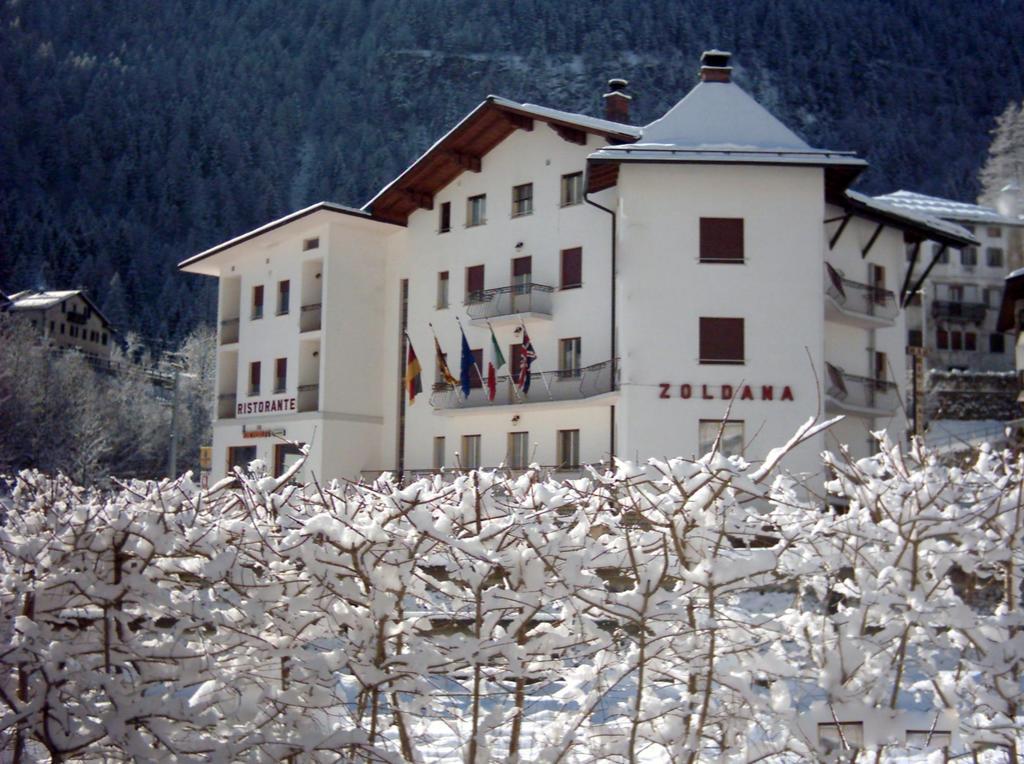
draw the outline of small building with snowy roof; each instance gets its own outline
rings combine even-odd
[[[24,290],[8,296],[7,311],[13,316],[28,322],[46,342],[57,347],[76,348],[89,355],[104,359],[109,359],[114,328],[95,304],[83,290],[42,291],[36,290]]]
[[[954,252],[938,240],[908,254],[908,267],[912,273],[914,286],[907,307],[908,345],[925,347],[927,366],[940,370],[1009,371],[1014,365],[1012,344],[996,326],[1004,278],[1009,271],[1024,264],[1021,243],[1023,221],[1006,216],[992,207],[940,198],[903,190],[875,198],[909,214],[925,215],[961,226],[978,238],[979,244]]]
[[[852,153],[810,146],[732,81],[728,53],[705,53],[697,86],[659,119],[643,127],[630,124],[625,81],[612,80],[604,119],[489,96],[360,209],[321,202],[192,256],[180,268],[219,278],[218,418],[214,427],[214,478],[257,457],[278,473],[296,458],[291,441],[311,446],[304,476],[368,478],[387,470],[407,477],[431,471],[501,466],[517,472],[533,464],[566,478],[617,458],[698,457],[712,449],[756,463],[812,416],[843,414],[847,418],[797,449],[784,464],[797,474],[814,470],[821,450],[847,444],[854,457],[869,453],[871,430],[904,431],[905,247],[935,240],[954,250],[978,243],[964,227],[857,194],[849,188],[867,164]]]

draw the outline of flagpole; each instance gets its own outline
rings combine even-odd
[[[515,399],[516,403],[522,403],[519,391],[514,379],[511,374],[511,368],[509,373],[505,375],[508,384],[511,386],[513,395]],[[492,343],[497,344],[496,337],[492,326],[488,319],[487,325],[492,337]],[[507,365],[507,362],[502,366]]]

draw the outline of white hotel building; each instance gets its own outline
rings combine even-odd
[[[698,455],[707,449],[725,417],[723,448],[756,462],[812,415],[847,414],[845,420],[797,450],[786,464],[794,471],[813,470],[818,452],[845,442],[856,456],[869,450],[869,430],[903,431],[906,245],[932,239],[957,249],[978,243],[959,226],[898,209],[847,190],[867,164],[849,153],[812,148],[730,81],[727,53],[709,52],[702,59],[701,82],[663,117],[644,127],[627,125],[629,98],[613,80],[605,120],[489,97],[360,210],[321,202],[189,258],[181,269],[219,278],[218,418],[214,427],[214,477],[257,456],[280,470],[292,456],[282,438],[312,446],[305,476],[352,478],[385,470],[411,473],[438,468],[540,464],[565,473],[608,459]],[[460,372],[459,320],[483,370],[492,359],[491,326],[506,360],[493,402],[479,385],[465,398],[439,381],[431,324],[455,376]],[[524,327],[536,351],[531,388],[524,396],[510,380]],[[411,405],[405,393],[406,331],[422,366],[424,391]]]

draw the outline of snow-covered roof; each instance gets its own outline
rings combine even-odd
[[[12,303],[10,307],[11,311],[48,309],[76,295],[81,294],[81,290],[47,291],[24,290],[8,296]]]
[[[664,115],[643,128],[641,137],[635,144],[605,147],[591,155],[590,159],[626,161],[694,161],[784,164],[839,165],[866,167],[867,163],[848,152],[814,148],[804,141],[735,83],[708,81],[700,83]]]
[[[496,104],[517,110],[541,120],[561,122],[578,127],[590,132],[620,134],[633,137],[640,138],[643,133],[644,128],[580,114],[527,103],[520,103],[500,96],[490,95],[487,99]]]
[[[326,201],[321,201],[242,234],[188,258],[178,264],[179,269],[183,269],[209,257],[246,241],[321,210],[350,215],[367,220],[375,219],[366,211]]]
[[[978,241],[969,231],[961,226],[922,211],[907,208],[891,203],[884,197],[873,197],[847,189],[845,195],[854,204],[898,221],[902,221],[921,230],[928,238],[955,246],[978,245]]]
[[[904,190],[901,190],[874,198],[905,210],[951,220],[998,224],[1021,225],[1022,223],[1002,215],[991,207],[941,198]]]

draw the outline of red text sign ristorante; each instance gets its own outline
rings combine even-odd
[[[659,383],[659,397],[663,399],[678,398],[684,399],[719,400],[727,400],[794,401],[794,396],[790,386],[762,385],[742,385],[738,387],[729,384],[717,385],[702,385]]]
[[[272,400],[264,400],[248,401],[237,404],[236,412],[236,416],[276,413],[296,412],[297,408],[296,398],[292,397]]]

